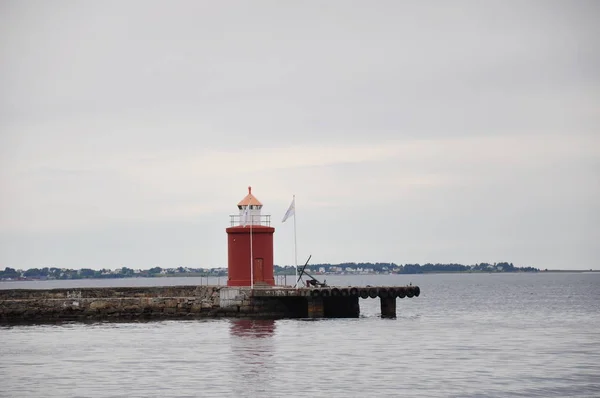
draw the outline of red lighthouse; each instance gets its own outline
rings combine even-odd
[[[248,187],[248,195],[238,203],[239,214],[230,216],[232,225],[226,229],[228,237],[228,286],[237,286],[274,285],[273,252],[273,236],[275,229],[270,226],[270,215],[261,215],[262,203],[252,195],[251,187]]]

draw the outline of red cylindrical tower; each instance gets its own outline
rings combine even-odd
[[[226,229],[228,236],[228,286],[274,285],[273,248],[273,236],[275,229],[270,226],[270,215],[261,215],[262,204],[251,194],[251,187],[248,187],[248,195],[238,203],[239,214],[231,216],[231,226]]]

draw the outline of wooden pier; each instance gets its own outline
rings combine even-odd
[[[420,296],[420,288],[416,286],[393,286],[335,287],[297,288],[276,286],[264,288],[225,288],[221,290],[223,296],[229,291],[238,297],[237,303],[228,302],[221,297],[221,306],[241,304],[240,311],[245,305],[260,304],[264,305],[269,301],[276,301],[282,303],[283,307],[291,309],[297,318],[347,318],[358,317],[360,313],[359,299],[380,298],[381,316],[388,318],[396,318],[396,298],[411,298]]]

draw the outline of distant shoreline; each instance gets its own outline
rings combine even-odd
[[[412,276],[417,275],[452,274],[520,274],[543,273],[600,273],[599,269],[592,269],[588,270],[551,270],[529,271],[516,271],[512,272],[492,271],[441,271],[414,273],[335,273],[313,273],[314,275],[325,276],[363,276],[386,275],[408,275]],[[190,277],[213,278],[227,278],[227,275],[201,275],[197,273],[190,273],[188,274],[183,273],[179,274],[164,274],[149,276],[124,276],[115,278],[97,277],[86,277],[63,279],[45,278],[47,279],[33,278],[7,279],[0,279],[3,282],[49,281],[72,280],[82,280],[86,279],[95,280],[118,279],[157,278],[168,278],[179,277],[186,278]],[[275,276],[294,276],[294,274],[284,273],[276,273]]]
[[[53,267],[33,268],[25,270],[8,267],[0,271],[0,280],[68,280],[91,279],[116,279],[136,277],[185,277],[189,276],[206,277],[227,277],[228,269],[223,267],[213,268],[172,267],[164,268],[158,266],[147,269],[134,269],[126,267],[96,270],[88,268],[74,269]],[[526,272],[539,272],[540,269],[529,266],[520,267],[508,262],[490,263],[481,263],[470,265],[451,263],[447,264],[435,263],[418,264],[374,263],[350,262],[346,263],[332,264],[328,263],[305,265],[303,267],[307,273],[321,275],[372,275],[442,273],[472,273],[476,272],[495,273]],[[275,264],[272,271],[276,276],[297,275],[297,269],[292,265],[281,266]]]
[[[584,273],[595,272],[600,272],[600,269],[590,269],[586,270],[542,270],[544,271],[540,270],[539,272],[545,272],[543,273],[550,272],[558,273],[565,272]]]

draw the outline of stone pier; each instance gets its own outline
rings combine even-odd
[[[254,318],[323,318],[356,317],[360,315],[359,298],[381,298],[381,317],[396,317],[396,298],[420,296],[420,289],[416,286],[394,287],[332,287],[310,288],[272,287],[261,288],[202,286],[175,286],[171,287],[144,287],[58,289],[46,290],[24,289],[0,290],[0,324],[20,322],[49,322],[72,321],[178,319],[231,317]]]

